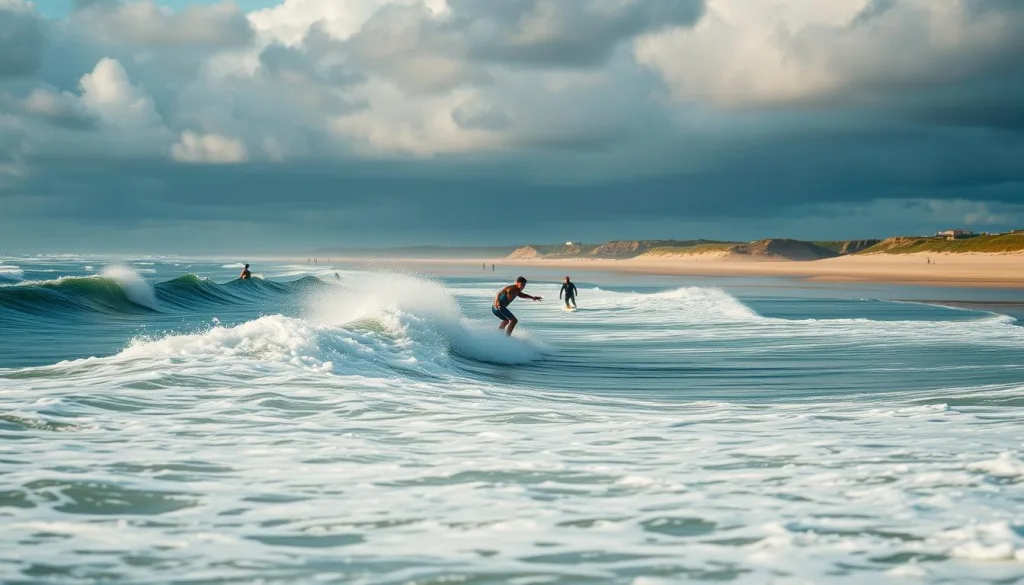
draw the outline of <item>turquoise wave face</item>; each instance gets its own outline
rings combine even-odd
[[[302,293],[325,285],[323,281],[312,275],[281,282],[257,278],[247,280],[231,279],[219,283],[191,272],[153,284],[133,269],[118,266],[108,267],[96,272],[90,264],[87,271],[82,266],[66,269],[72,274],[58,276],[49,271],[29,270],[28,274],[47,278],[33,279],[23,278],[0,285],[0,324],[10,335],[0,341],[0,367],[44,364],[63,359],[72,359],[114,353],[135,336],[157,332],[169,333],[206,327],[215,319],[219,322],[238,323],[264,312],[294,311]],[[163,266],[165,271],[181,267]]]
[[[113,270],[93,259],[4,259],[20,273],[0,288],[0,438],[13,447],[2,457],[4,529],[0,542],[0,581],[89,580],[132,583],[183,580],[394,582],[670,582],[712,580],[759,583],[787,576],[797,581],[913,579],[925,582],[1005,582],[1016,577],[1024,550],[1024,528],[1015,517],[1024,480],[1019,428],[1024,420],[1024,329],[1017,324],[1013,292],[815,284],[769,279],[704,280],[580,273],[577,312],[565,312],[556,297],[562,274],[530,271],[528,292],[546,297],[539,304],[517,299],[510,308],[521,320],[513,338],[504,337],[489,310],[495,292],[519,273],[467,265],[444,265],[435,276],[343,266],[253,265],[262,278],[239,282],[237,267],[172,259],[129,261]]]

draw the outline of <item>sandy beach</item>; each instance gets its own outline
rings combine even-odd
[[[1024,288],[1024,255],[1018,254],[887,254],[855,255],[811,261],[798,261],[710,256],[641,257],[620,260],[606,259],[512,259],[502,258],[486,259],[488,265],[548,268],[563,268],[568,271],[593,270],[628,273],[693,276],[755,276],[788,277],[810,281],[851,282],[866,282],[957,287]],[[335,261],[371,266],[404,265],[425,268],[431,265],[452,264],[480,265],[483,259],[402,259],[334,258]]]
[[[621,260],[591,259],[570,259],[500,260],[503,265],[558,267],[576,270],[591,270],[696,276],[769,276],[790,277],[816,281],[878,282],[938,286],[966,286],[1012,288],[1024,288],[1024,255],[1014,254],[913,254],[897,255],[875,254],[871,255],[858,255],[810,261],[762,260],[732,258],[684,256],[657,258],[643,257]]]

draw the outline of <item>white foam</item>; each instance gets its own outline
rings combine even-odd
[[[338,326],[369,320],[385,323],[393,334],[401,333],[423,344],[445,346],[460,355],[480,361],[505,364],[520,364],[539,359],[548,351],[544,344],[531,340],[526,332],[520,329],[510,338],[497,329],[493,321],[483,322],[465,318],[451,294],[440,283],[423,278],[393,273],[365,273],[357,279],[346,279],[337,286],[311,295],[306,314],[311,322]]]
[[[215,326],[202,333],[172,335],[155,339],[138,338],[112,360],[145,360],[149,362],[173,359],[196,365],[206,364],[219,368],[234,360],[284,365],[319,371],[362,376],[393,376],[400,370],[414,369],[439,374],[453,374],[450,358],[451,351],[482,361],[501,363],[518,363],[539,357],[541,353],[536,344],[519,339],[510,339],[496,330],[478,331],[475,325],[456,322],[452,331],[447,330],[451,323],[438,323],[419,316],[400,312],[376,314],[372,318],[352,320],[343,325],[328,325],[280,315],[267,316],[232,327]]]
[[[123,527],[116,525],[104,525],[93,523],[61,521],[32,521],[9,525],[8,528],[14,530],[27,530],[37,532],[43,532],[71,536],[83,535],[110,543],[119,541],[119,534]]]
[[[939,539],[953,542],[948,554],[955,557],[984,561],[1024,560],[1024,540],[1007,521],[979,524],[972,524],[956,529],[945,531],[938,535]]]
[[[618,479],[615,483],[618,485],[626,487],[648,487],[655,484],[654,480],[650,478],[641,476],[627,476]]]
[[[967,465],[968,469],[985,472],[996,477],[1017,477],[1024,476],[1024,462],[1008,451],[1000,454],[997,458],[974,463]]]
[[[452,374],[451,354],[485,362],[508,364],[523,363],[543,357],[547,347],[519,331],[511,339],[493,326],[466,319],[444,287],[433,281],[400,275],[377,274],[343,286],[313,293],[304,319],[272,315],[231,327],[215,326],[201,333],[171,335],[156,339],[137,338],[113,360],[151,360],[182,359],[195,364],[213,364],[225,360],[242,360],[281,364],[322,371],[367,376],[394,375],[397,370],[418,369],[438,374]],[[126,292],[137,295],[153,292],[141,279],[122,269],[106,269],[103,276],[117,279]]]
[[[307,324],[300,320],[276,315],[261,318],[232,327],[215,326],[204,333],[172,335],[157,339],[135,339],[118,357],[133,359],[144,358],[190,358],[200,361],[213,361],[224,358],[244,358],[254,360],[283,362],[323,369],[327,361],[317,347],[315,331]]]
[[[854,344],[871,343],[891,344],[905,341],[946,343],[950,338],[981,345],[1018,347],[1024,340],[1024,328],[1018,327],[1014,318],[995,314],[971,320],[932,321],[910,320],[874,320],[866,318],[798,319],[764,317],[735,297],[721,289],[710,287],[684,287],[655,293],[615,292],[594,287],[585,291],[585,309],[598,311],[600,320],[624,319],[631,322],[662,326],[670,324],[690,325],[697,324],[702,327],[681,329],[679,333],[693,339],[721,339],[721,331],[704,325],[724,324],[744,326],[730,331],[738,339],[756,339],[771,336],[777,348],[822,342]],[[586,310],[573,317],[578,320],[588,318]],[[491,293],[479,291],[480,296]],[[605,334],[609,339],[616,334]]]
[[[658,320],[670,319],[685,322],[693,321],[708,322],[728,322],[760,320],[759,314],[733,296],[718,288],[708,287],[684,287],[656,293],[628,293],[608,291],[595,287],[586,301],[587,308],[616,308],[632,312],[640,312],[654,314]]]
[[[222,268],[229,269],[227,268],[235,269],[233,268],[237,268],[239,269],[244,268],[245,265],[242,263],[231,263],[233,264],[228,264],[222,265]]]
[[[487,324],[463,318],[452,328],[448,322],[442,331],[447,337],[454,352],[479,361],[502,364],[520,364],[538,360],[551,351],[542,343],[531,339],[525,331],[517,328],[512,337],[507,336],[492,323]]]
[[[24,276],[24,271],[19,266],[13,265],[9,265],[0,263],[0,279],[9,280],[21,280]]]
[[[886,575],[894,577],[915,578],[923,578],[929,575],[928,571],[923,567],[917,564],[912,563],[908,564],[900,565],[886,571]]]

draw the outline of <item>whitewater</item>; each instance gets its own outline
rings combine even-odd
[[[264,262],[251,266],[258,279],[239,281],[236,259],[41,257],[0,258],[0,583],[690,583],[1014,583],[1024,574],[1024,332],[1010,303],[1020,291],[964,291],[750,279],[709,279],[577,273],[579,311],[567,313],[557,299],[561,273],[452,264],[413,271],[384,266]],[[523,272],[542,303],[513,302],[520,325],[512,339],[502,335],[488,309],[495,292]],[[943,306],[966,296],[991,302],[995,308]]]

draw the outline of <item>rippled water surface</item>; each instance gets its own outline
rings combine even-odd
[[[518,299],[511,307],[523,322],[511,340],[500,335],[488,307],[495,292],[519,273],[468,266],[420,267],[435,277],[356,267],[274,263],[252,267],[262,278],[237,282],[238,267],[228,262],[63,257],[4,259],[0,266],[0,577],[3,583],[324,582],[351,583],[1024,583],[1024,329],[1016,322],[1015,291],[937,290],[748,279],[716,280],[578,273],[579,311],[565,312],[557,300],[559,274],[527,270],[528,292],[546,296],[540,304]],[[933,301],[979,301],[947,308]]]

